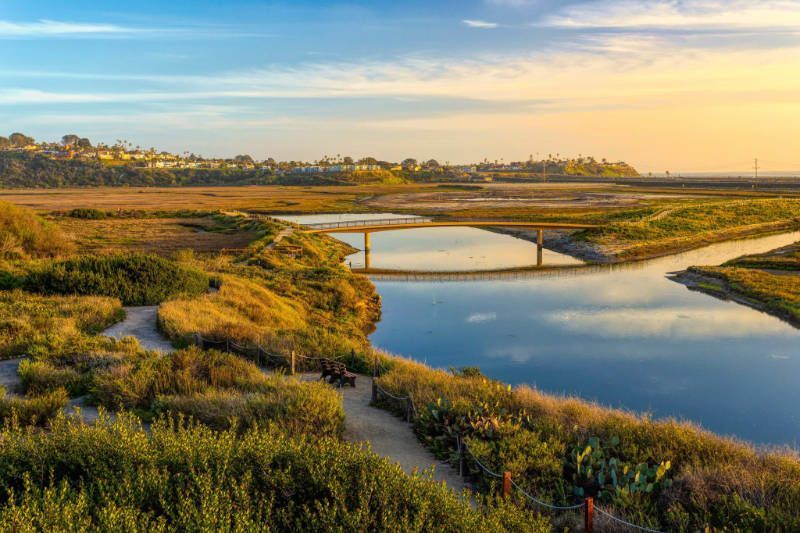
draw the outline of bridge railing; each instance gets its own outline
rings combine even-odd
[[[379,225],[398,225],[412,223],[424,223],[431,222],[432,218],[422,217],[406,217],[402,218],[378,219],[355,220],[335,222],[317,223],[312,223],[302,224],[303,228],[320,230],[327,229],[336,229],[352,227],[357,227]]]

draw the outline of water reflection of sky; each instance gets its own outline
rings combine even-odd
[[[665,273],[696,264],[716,264],[743,254],[765,251],[799,240],[800,233],[721,244],[633,266],[571,276],[501,281],[443,282],[375,282],[383,300],[383,319],[371,339],[377,346],[441,367],[477,365],[488,375],[513,384],[529,383],[549,392],[573,394],[608,405],[693,420],[717,432],[736,435],[755,442],[797,444],[800,437],[800,331],[775,318],[743,306],[691,291],[665,277]],[[477,229],[454,236],[449,230],[433,230],[419,241],[422,254],[414,256],[414,232],[390,232],[373,235],[373,267],[382,261],[391,268],[454,270],[464,266],[461,258],[486,257],[491,266],[519,260],[536,247],[528,243]],[[449,256],[437,255],[453,239],[459,241]]]

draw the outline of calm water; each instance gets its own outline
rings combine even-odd
[[[666,273],[699,264],[717,264],[742,254],[762,252],[800,240],[800,232],[751,240],[724,243],[662,259],[620,268],[515,279],[460,281],[374,281],[383,299],[383,318],[371,339],[376,346],[441,367],[477,365],[489,376],[514,384],[527,383],[549,392],[573,394],[611,406],[689,419],[719,433],[735,435],[755,442],[796,445],[800,440],[800,331],[775,318],[740,305],[693,292],[665,277]],[[443,271],[505,268],[535,264],[536,245],[506,236],[469,228],[444,228],[377,233],[372,235],[372,268]],[[572,258],[546,251],[544,265],[574,265]],[[341,234],[340,238],[361,249],[363,235]],[[360,266],[364,254],[352,256],[353,266]]]

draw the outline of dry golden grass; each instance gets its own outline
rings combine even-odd
[[[0,292],[0,358],[18,355],[37,346],[53,348],[62,344],[68,340],[86,333],[96,333],[109,326],[122,317],[122,306],[118,299],[91,296],[83,297],[39,296],[16,290]]]
[[[88,220],[65,217],[57,217],[54,222],[72,238],[82,253],[101,253],[105,254],[127,251],[154,253],[165,255],[184,249],[189,249],[199,252],[215,252],[226,248],[230,249],[243,248],[259,236],[256,232],[244,230],[238,231],[229,231],[219,222],[211,217],[169,218],[110,218],[99,220]]]
[[[40,190],[0,190],[0,199],[42,211],[66,211],[77,207],[105,209],[134,209],[158,211],[236,209],[248,209],[269,212],[297,213],[314,212],[365,211],[356,201],[375,195],[422,190],[438,187],[434,185],[376,185],[308,187],[292,186],[193,187],[173,188],[107,188]]]
[[[296,330],[304,326],[305,320],[299,306],[294,306],[265,288],[251,281],[235,276],[227,275],[222,277],[222,285],[218,293],[209,294],[193,299],[179,299],[164,303],[159,310],[159,320],[162,328],[167,335],[173,338],[181,338],[198,331],[208,338],[221,339],[233,338],[245,342],[256,343],[267,337],[273,336],[277,331]]]
[[[32,211],[4,201],[0,201],[0,259],[25,259],[41,257],[53,257],[66,254],[73,250],[73,245],[60,229],[54,225],[43,220]]]

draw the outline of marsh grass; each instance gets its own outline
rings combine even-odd
[[[576,234],[576,238],[604,247],[619,259],[637,259],[696,247],[737,237],[800,228],[800,200],[792,198],[759,198],[748,199],[695,202],[688,205],[674,204],[653,212],[648,216],[608,223],[600,229],[583,231]]]

